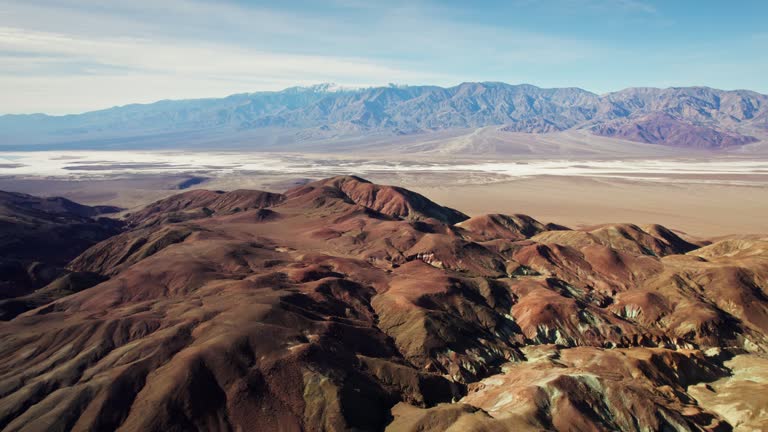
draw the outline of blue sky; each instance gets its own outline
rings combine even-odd
[[[258,1],[152,0],[113,1],[97,0],[0,0],[0,113],[73,113],[125,104],[171,98],[211,97],[332,81],[347,86],[383,85],[388,83],[454,85],[464,81],[500,81],[552,87],[574,86],[601,93],[633,86],[674,86],[705,85],[723,89],[745,88],[768,93],[768,1],[547,0],[455,1],[392,0],[388,1],[343,0],[262,2]]]

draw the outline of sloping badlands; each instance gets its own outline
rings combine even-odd
[[[768,238],[726,239],[700,248],[663,227],[620,224],[573,230],[520,215],[489,215],[470,218],[402,188],[375,185],[356,177],[337,177],[301,186],[285,193],[191,191],[163,200],[127,217],[123,232],[86,250],[69,264],[69,270],[104,278],[89,289],[47,288],[38,306],[0,325],[0,429],[7,431],[182,431],[199,430],[330,431],[353,430],[427,431],[615,430],[726,431],[743,424],[760,424],[758,408],[735,412],[705,392],[727,392],[727,397],[739,401],[739,388],[765,392],[768,380],[730,379],[741,359],[759,359],[768,348]]]

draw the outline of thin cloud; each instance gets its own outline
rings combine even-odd
[[[407,70],[355,58],[291,55],[255,51],[233,46],[131,38],[93,39],[63,34],[0,27],[0,90],[4,95],[0,108],[2,112],[50,111],[55,113],[85,110],[133,102],[147,102],[163,98],[210,97],[260,89],[276,90],[298,84],[334,81],[350,86],[369,85],[390,82],[434,82],[457,81],[453,77]],[[41,108],[33,108],[44,94],[46,104]]]
[[[49,61],[57,56],[71,60],[157,72],[167,71],[177,73],[238,75],[244,73],[279,74],[289,76],[305,74],[309,69],[320,76],[370,76],[382,78],[389,76],[398,77],[411,76],[407,71],[375,64],[361,59],[317,56],[288,55],[250,50],[226,45],[189,43],[181,41],[171,42],[132,38],[92,39],[57,33],[37,32],[11,28],[0,28],[0,51],[31,55],[37,54]]]
[[[617,3],[626,10],[642,12],[648,14],[657,14],[658,12],[657,8],[652,4],[636,0],[616,0],[616,4]]]
[[[552,0],[551,3],[547,3],[547,7],[559,11],[567,11],[574,15],[591,15],[596,16],[608,14],[613,15],[647,17],[659,18],[660,13],[656,6],[648,2],[639,0]],[[527,2],[527,0],[517,0],[520,2]]]
[[[304,83],[330,81],[349,86],[395,83],[451,85],[466,80],[498,79],[498,73],[524,65],[557,66],[591,56],[594,47],[580,41],[462,21],[446,14],[438,14],[433,4],[412,2],[377,9],[376,14],[326,16],[327,11],[299,12],[264,7],[186,0],[116,2],[32,0],[22,3],[0,3],[0,76],[5,96],[0,104],[0,112],[24,112],[39,103],[38,111],[66,112],[64,98],[71,98],[71,87],[98,81],[100,90],[92,97],[71,99],[72,110],[94,109],[124,103],[174,97],[194,97],[224,95],[238,91],[254,91]],[[152,96],[140,86],[132,86],[133,101],[119,90],[107,91],[109,79],[123,86],[130,76],[171,84],[167,90],[155,85]],[[41,93],[24,87],[44,83],[48,93],[44,101],[26,100]],[[342,0],[335,7],[358,9],[371,4]],[[486,62],[487,73],[477,74],[467,69]],[[84,94],[95,92],[87,84],[79,90]],[[48,76],[50,82],[34,79]],[[27,56],[21,63],[17,56]]]

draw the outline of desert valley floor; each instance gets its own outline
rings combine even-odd
[[[282,192],[302,182],[336,175],[357,174],[378,183],[398,185],[426,195],[436,201],[470,215],[523,212],[545,221],[554,221],[571,226],[587,226],[610,222],[659,223],[692,236],[709,239],[720,235],[768,233],[765,217],[768,212],[768,163],[764,156],[705,154],[684,158],[676,154],[665,157],[652,153],[621,159],[607,158],[605,151],[597,157],[578,156],[544,159],[540,155],[489,159],[424,154],[396,158],[371,155],[361,157],[327,154],[151,151],[139,152],[102,151],[46,151],[42,152],[0,152],[0,189],[47,196],[62,196],[84,204],[118,206],[129,209],[139,207],[182,190],[201,188],[216,190],[253,189]]]

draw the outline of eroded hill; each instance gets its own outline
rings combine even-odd
[[[379,430],[408,431],[629,430],[723,431],[760,422],[760,400],[736,416],[706,392],[727,391],[730,399],[747,381],[734,379],[734,359],[760,359],[768,347],[768,238],[732,238],[701,247],[660,226],[611,225],[574,230],[521,215],[466,216],[401,188],[375,185],[356,177],[338,177],[307,184],[279,195],[253,191],[189,192],[155,203],[128,217],[128,229],[87,249],[69,264],[69,270],[104,278],[102,283],[78,292],[51,289],[44,303],[0,325],[0,429],[5,430],[183,431],[194,430]],[[754,378],[747,388],[765,391],[765,382]]]
[[[40,198],[24,194],[0,191],[0,305],[4,299],[22,296],[42,287],[67,273],[65,266],[74,258],[91,246],[120,232],[121,222],[100,216],[121,210],[113,207],[99,206],[93,207],[81,205],[63,198]],[[3,306],[0,306],[0,319],[3,319]]]

